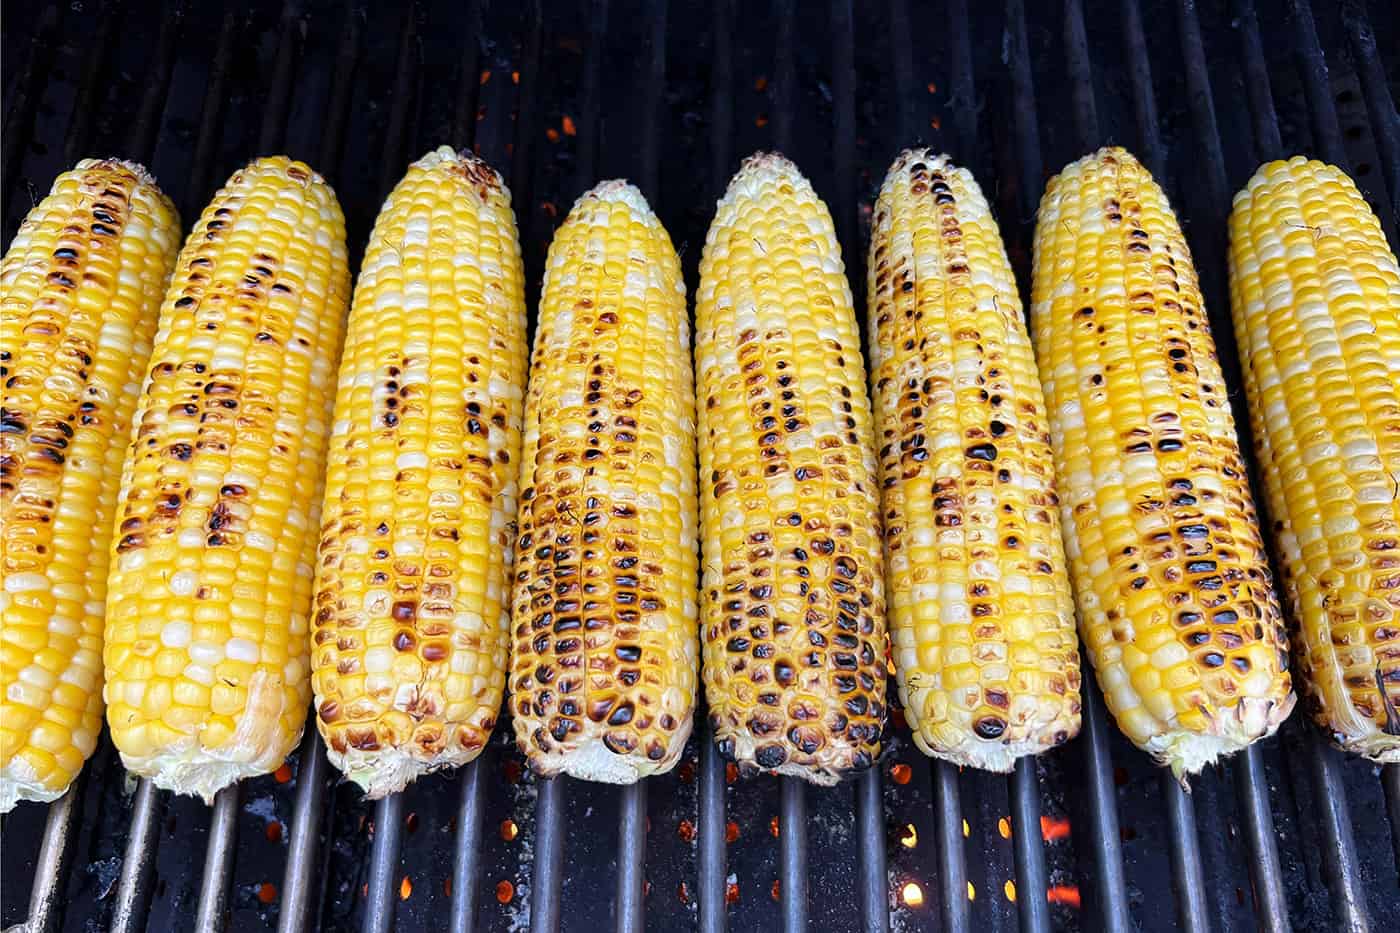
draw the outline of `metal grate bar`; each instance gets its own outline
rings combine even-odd
[[[222,118],[235,45],[242,31],[241,18],[232,8],[223,15],[214,56],[211,62],[206,91],[202,106],[200,123],[185,192],[184,219],[190,223],[198,217],[211,182],[210,175],[224,126]]]
[[[1333,102],[1326,61],[1320,46],[1310,3],[1306,0],[1288,0],[1294,22],[1298,59],[1304,92],[1313,123],[1315,148],[1327,162],[1340,166],[1346,164],[1339,123]]]
[[[1097,145],[1102,138],[1098,117],[1092,79],[1090,58],[1081,0],[1066,0],[1063,31],[1066,65],[1071,87],[1071,101],[1077,137],[1080,141],[1089,145]]]
[[[1283,887],[1283,878],[1269,796],[1268,780],[1260,750],[1255,744],[1237,756],[1233,762],[1236,795],[1243,803],[1241,810],[1241,827],[1249,853],[1248,863],[1254,896],[1256,920],[1259,929],[1265,933],[1285,933],[1291,929]]]
[[[575,183],[572,195],[576,196],[589,189],[594,183],[601,136],[600,125],[600,75],[602,58],[606,53],[606,34],[609,11],[609,0],[593,0],[589,15],[589,30],[579,97],[579,129]]]
[[[1041,827],[1040,790],[1037,777],[1037,766],[1034,757],[1023,757],[1016,762],[1015,770],[1009,780],[1012,835],[1016,872],[1018,921],[1020,933],[1049,933],[1051,926],[1047,897],[1048,877]]]
[[[406,130],[411,117],[416,76],[419,70],[420,49],[417,34],[417,4],[411,2],[404,7],[404,17],[397,54],[397,61],[390,114],[384,144],[379,189],[382,195],[387,195],[397,183],[403,173]]]
[[[459,780],[461,786],[457,818],[458,825],[453,866],[451,908],[449,928],[454,933],[472,933],[476,925],[476,903],[481,871],[481,847],[486,804],[486,782],[490,777],[491,770],[480,757],[462,768]]]
[[[1138,0],[1122,0],[1123,34],[1128,72],[1133,93],[1134,110],[1138,129],[1138,150],[1144,164],[1156,175],[1164,171],[1165,157],[1161,139],[1150,63],[1140,7]]]
[[[30,47],[25,67],[17,82],[17,90],[13,93],[3,130],[0,134],[0,199],[8,195],[21,165],[26,141],[30,138],[35,113],[53,64],[56,41],[62,15],[62,5],[52,0],[43,7]]]
[[[1180,928],[1188,933],[1208,933],[1210,926],[1207,916],[1204,876],[1196,829],[1194,805],[1187,791],[1168,769],[1162,769],[1160,778],[1172,842],[1170,853],[1178,904]]]
[[[463,38],[456,102],[450,132],[450,144],[457,150],[470,149],[474,141],[480,95],[479,73],[481,69],[482,45],[485,38],[481,0],[468,0],[466,7],[467,33]]]
[[[730,161],[732,154],[731,137],[733,126],[733,81],[732,58],[734,7],[735,0],[716,0],[713,11],[712,69],[711,74],[709,136],[712,141],[711,157],[711,193],[714,198],[720,197],[727,183],[730,171]],[[713,741],[705,741],[702,746],[702,760],[705,749],[713,747]]]
[[[1092,673],[1083,682],[1083,731],[1079,740],[1083,750],[1091,824],[1089,839],[1096,871],[1095,886],[1103,929],[1112,933],[1126,933],[1131,929],[1122,854],[1108,731],[1112,727],[1108,721],[1098,685]]]
[[[116,892],[111,933],[144,933],[149,907],[159,825],[164,808],[161,793],[147,777],[139,781],[133,804],[129,830]]]
[[[703,707],[697,711],[697,717],[705,724],[701,731],[697,805],[699,829],[698,872],[698,924],[700,933],[724,933],[727,926],[725,903],[726,848],[725,768],[721,757],[715,746],[713,733],[708,724],[708,718]]]
[[[404,819],[402,793],[391,793],[377,801],[374,813],[373,840],[370,852],[366,900],[362,924],[362,933],[390,933],[394,928],[394,914],[397,899],[394,882],[398,869],[401,851]]]
[[[125,147],[128,157],[142,163],[149,163],[153,152],[164,109],[166,97],[174,65],[176,50],[185,14],[183,4],[177,4],[162,20],[156,46],[156,50],[137,115],[129,130]]]
[[[863,933],[886,933],[889,929],[889,902],[886,860],[884,817],[880,771],[878,763],[860,776],[855,787],[855,797],[859,871],[857,884],[860,900]]]
[[[297,57],[298,33],[302,26],[302,11],[300,2],[289,2],[284,9],[280,23],[279,35],[268,92],[263,107],[263,119],[260,131],[257,155],[271,154],[282,148],[293,85],[293,79]]]
[[[774,145],[777,150],[785,154],[790,154],[793,137],[793,122],[797,95],[795,65],[795,31],[796,9],[794,0],[775,0],[777,22],[773,80],[770,86]]]
[[[1233,11],[1241,41],[1243,78],[1250,108],[1257,158],[1272,159],[1281,156],[1283,149],[1266,60],[1264,55],[1254,0],[1234,0]]]
[[[780,780],[779,846],[782,917],[783,933],[806,933],[808,921],[808,899],[806,786],[802,778],[784,775]]]
[[[1346,0],[1343,7],[1343,19],[1368,112],[1371,131],[1379,151],[1383,175],[1388,191],[1395,226],[1400,229],[1400,123],[1384,69],[1379,57],[1376,39],[1362,4],[1357,0]]]
[[[959,797],[958,768],[948,762],[936,759],[931,762],[934,805],[935,841],[938,862],[942,928],[947,933],[970,933],[971,929],[967,892],[967,875],[962,830],[962,814]]]
[[[1391,827],[1392,845],[1395,855],[1396,864],[1400,869],[1400,765],[1387,765],[1382,768],[1382,777],[1383,789]]]
[[[645,195],[655,203],[661,193],[658,186],[660,131],[660,105],[665,84],[668,3],[664,0],[657,0],[651,4],[650,30],[647,42],[647,66],[641,89],[643,99],[640,128],[640,146],[638,178],[639,186]]]
[[[1359,877],[1357,856],[1351,829],[1345,788],[1340,775],[1340,753],[1319,736],[1310,724],[1306,724],[1307,740],[1304,745],[1316,798],[1314,802],[1322,834],[1322,860],[1324,881],[1332,896],[1334,929],[1351,933],[1368,933],[1370,926],[1364,888]]]
[[[49,805],[44,832],[34,869],[34,876],[28,908],[28,918],[23,928],[24,933],[47,933],[57,928],[62,915],[61,895],[67,876],[67,866],[72,854],[72,837],[81,819],[82,798],[87,786],[87,769],[83,770],[79,778],[63,796]]]
[[[533,867],[530,933],[555,933],[559,930],[561,913],[561,884],[563,849],[563,814],[566,802],[567,777],[539,779],[536,807],[536,834]]]
[[[1042,161],[1037,112],[1025,18],[1024,0],[1006,0],[1004,44],[1007,49],[1006,61],[1009,67],[1013,102],[1013,133],[1015,140],[1015,162],[1019,169],[1020,204],[1024,213],[1021,220],[1027,223],[1033,216],[1042,186]]]
[[[323,132],[318,168],[326,178],[334,178],[337,174],[343,151],[344,138],[355,74],[359,56],[362,12],[356,0],[347,0],[344,19],[326,110],[326,124]]]
[[[914,91],[913,36],[907,0],[890,0],[890,40],[892,48],[892,66],[895,98],[898,106],[897,121],[900,145],[905,145],[923,135],[916,121],[913,100]]]
[[[64,143],[64,162],[70,166],[83,157],[90,143],[93,118],[99,107],[99,91],[105,86],[101,79],[109,59],[114,39],[119,29],[122,12],[122,0],[108,0],[102,4],[93,44],[87,48],[86,59]]]
[[[1222,213],[1228,209],[1229,200],[1223,154],[1211,89],[1195,0],[1178,0],[1177,11],[1190,112],[1197,140],[1202,148],[1205,165],[1206,194],[1213,209]],[[1212,236],[1218,240],[1224,233],[1216,226],[1212,226]]]
[[[616,915],[616,930],[620,933],[643,933],[645,926],[644,876],[646,858],[647,820],[647,780],[642,780],[621,789],[619,815],[619,843]]]
[[[949,0],[949,26],[950,92],[947,105],[952,109],[956,155],[963,165],[970,166],[977,163],[978,112],[971,46],[971,25],[966,0]]]
[[[325,808],[326,790],[330,767],[323,744],[313,720],[307,724],[300,751],[295,800],[288,844],[288,854],[284,872],[277,929],[279,933],[299,933],[308,927],[312,905],[319,902],[324,886],[324,875],[315,869]],[[329,847],[329,838],[324,844]]]
[[[237,842],[237,822],[241,799],[241,782],[223,788],[216,796],[212,810],[209,838],[199,896],[195,926],[196,933],[220,933],[225,927],[227,903]]]
[[[529,4],[524,45],[524,61],[521,69],[517,101],[516,134],[511,151],[510,184],[515,204],[519,236],[523,252],[532,241],[531,235],[535,213],[532,203],[532,163],[533,142],[537,138],[539,129],[536,123],[538,109],[537,100],[544,22],[541,0],[528,0]]]

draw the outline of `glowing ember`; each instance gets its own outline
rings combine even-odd
[[[924,895],[920,886],[916,883],[911,881],[903,885],[901,892],[901,899],[907,906],[915,908],[922,906],[924,899]]]
[[[265,836],[268,841],[272,843],[277,843],[281,841],[283,833],[282,824],[276,820],[272,820],[267,823],[265,827]]]
[[[727,905],[732,905],[738,902],[740,894],[739,887],[736,882],[731,882],[726,885],[725,900]]]
[[[896,728],[901,729],[905,728],[907,724],[905,715],[902,709],[895,707],[890,709],[890,717]]]
[[[1012,834],[1012,828],[1008,818],[1003,817],[998,820],[998,832],[1002,839],[1010,839]]]
[[[565,135],[572,137],[577,135],[577,130],[574,122],[569,115],[562,116],[562,128]]]
[[[903,834],[900,839],[901,846],[910,849],[916,848],[918,841],[918,837],[916,827],[912,824],[906,824]]]
[[[937,90],[937,86],[935,82],[930,81],[927,85],[927,91],[931,94],[936,93]]]
[[[512,784],[519,783],[523,774],[523,769],[521,763],[514,759],[506,759],[503,764],[503,774],[507,781]]]
[[[781,897],[781,880],[773,880],[770,890],[770,895],[774,901],[779,901]]]
[[[734,784],[738,778],[738,772],[737,765],[732,762],[727,762],[725,766],[726,784]]]
[[[765,90],[768,84],[768,80],[766,76],[759,76],[754,83],[754,89],[759,92],[761,92]]]
[[[774,838],[778,838],[780,835],[780,825],[778,817],[775,816],[770,819],[769,828],[770,833]]]
[[[552,219],[557,217],[557,207],[553,202],[549,201],[541,202],[541,210]]]
[[[694,762],[690,761],[685,761],[678,767],[677,774],[681,782],[688,783],[695,781],[696,768]]]
[[[280,784],[284,784],[288,782],[292,779],[292,771],[289,765],[285,763],[278,767],[274,774],[275,780]]]
[[[408,833],[412,834],[415,833],[418,825],[418,818],[415,812],[410,812],[405,818],[405,827]]]
[[[1004,884],[1003,889],[1005,895],[1008,900],[1014,903],[1016,900],[1016,888],[1013,880],[1008,879]]]
[[[682,820],[679,825],[677,831],[678,836],[684,841],[689,843],[694,841],[697,834],[695,825],[690,820]]]
[[[444,895],[449,898],[452,896],[452,880],[450,876],[443,879],[443,887]]]
[[[558,143],[561,137],[559,132],[551,127],[546,129],[546,138],[552,143]]]
[[[269,905],[276,901],[278,893],[276,886],[267,882],[263,882],[259,887],[257,891],[257,897],[260,903],[264,905]]]
[[[500,823],[499,832],[501,839],[508,842],[512,841],[518,836],[518,828],[512,819],[507,818]]]
[[[967,839],[970,835],[970,827],[967,820],[963,819],[961,822],[962,831],[962,835]]]
[[[1076,909],[1081,908],[1081,899],[1078,887],[1073,885],[1051,885],[1047,891],[1047,899],[1050,903],[1066,905]]]
[[[683,904],[690,904],[690,896],[686,882],[681,882],[678,889],[678,893],[680,900]]]
[[[898,763],[891,768],[891,777],[894,782],[899,785],[907,785],[912,777],[912,769],[908,764]]]
[[[1070,835],[1071,825],[1068,819],[1061,817],[1040,816],[1042,838],[1048,842],[1064,839]]]
[[[480,85],[484,85],[489,82],[491,75],[491,70],[483,70],[480,75],[479,80]]]
[[[738,839],[740,834],[740,830],[738,824],[733,821],[729,821],[726,825],[725,839],[727,843],[732,843]]]
[[[937,130],[941,129],[941,119],[937,116],[933,116],[930,121],[930,125],[932,129]]]
[[[976,897],[976,888],[970,880],[967,884],[967,893],[969,901],[975,901]]]
[[[519,83],[520,75],[519,71],[512,71],[512,83],[518,85]]]
[[[401,900],[406,900],[411,896],[413,888],[411,880],[406,874],[401,880],[399,888],[399,895]]]
[[[501,904],[508,904],[512,901],[515,892],[513,884],[507,880],[500,880],[496,886],[495,893],[497,901]]]
[[[759,114],[755,119],[755,125],[760,128],[766,126],[768,122],[768,117],[764,114]]]

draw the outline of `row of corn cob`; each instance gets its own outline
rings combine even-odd
[[[342,216],[329,187],[301,163],[265,158],[234,175],[202,216],[176,262],[174,209],[137,166],[83,162],[32,212],[4,260],[3,593],[0,807],[61,794],[97,741],[104,675],[109,728],[127,766],[166,787],[203,794],[277,766],[297,740],[310,690],[331,758],[374,797],[477,755],[491,733],[509,673],[516,737],[538,771],[626,783],[675,765],[692,724],[699,624],[712,725],[722,750],[743,765],[828,783],[875,760],[883,723],[886,635],[915,742],[926,752],[994,771],[1073,736],[1079,728],[1079,660],[1069,596],[1073,576],[1083,637],[1113,714],[1132,740],[1183,775],[1274,730],[1293,706],[1286,643],[1204,308],[1186,245],[1161,189],[1127,152],[1107,149],[1073,164],[1048,185],[1037,226],[1031,340],[991,212],[970,173],[927,151],[907,151],[891,168],[875,206],[868,271],[872,413],[849,289],[829,214],[804,178],[780,156],[750,158],[722,198],[700,262],[694,373],[680,264],[664,230],[635,188],[610,181],[581,197],[549,251],[528,396],[521,263],[507,190],[480,160],[441,148],[415,163],[385,204],[365,252],[333,392],[348,286]],[[1231,284],[1236,326],[1305,685],[1320,721],[1341,745],[1386,762],[1400,754],[1400,274],[1364,201],[1340,171],[1298,159],[1264,166],[1238,198],[1232,221]],[[695,437],[704,561],[697,606]]]

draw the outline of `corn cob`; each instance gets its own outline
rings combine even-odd
[[[25,219],[0,268],[0,563],[0,773],[0,812],[8,812],[18,800],[51,801],[63,793],[94,749],[101,727],[101,644],[111,528],[124,452],[161,301],[179,246],[179,221],[173,206],[141,166],[114,160],[85,160],[56,180],[51,192]]]
[[[422,773],[470,761],[483,750],[499,711],[507,666],[509,606],[505,592],[513,547],[521,414],[526,361],[523,277],[510,196],[497,173],[476,157],[443,146],[412,165],[379,214],[358,278],[340,371],[324,500],[313,628],[313,682],[318,720],[331,760],[374,797],[397,790]]]
[[[1234,321],[1269,507],[1281,554],[1282,573],[1302,682],[1317,720],[1339,746],[1382,762],[1400,763],[1400,271],[1377,220],[1351,180],[1337,168],[1297,157],[1264,165],[1236,197],[1231,218],[1230,278]]]
[[[1036,228],[1032,314],[1038,361],[1048,403],[1066,543],[1085,642],[1110,710],[1127,736],[1180,777],[1273,732],[1293,707],[1282,621],[1271,583],[1223,380],[1190,254],[1168,201],[1147,171],[1127,151],[1106,148],[1066,167],[1046,188]]]
[[[224,785],[276,768],[297,741],[309,701],[308,620],[332,387],[348,291],[343,219],[332,190],[305,165],[279,157],[260,159],[234,174],[214,198],[187,239],[163,307],[122,476],[105,634],[106,697],[111,734],[127,768],[168,789],[210,798]]]
[[[526,409],[513,615],[512,700],[517,741],[537,772],[624,784],[674,767],[691,730],[697,676],[694,403],[684,285],[677,256],[663,227],[635,187],[613,180],[581,196],[555,237],[547,259]]]
[[[749,772],[765,768],[825,785],[870,764],[879,752],[886,675],[883,587],[872,423],[851,296],[829,212],[797,168],[779,155],[759,154],[747,160],[720,202],[702,254],[696,312],[703,541],[704,673],[712,723],[721,752]]]
[[[1014,278],[989,208],[972,174],[929,150],[905,151],[890,168],[875,207],[868,270],[870,343],[885,525],[886,588],[893,654],[905,716],[921,751],[958,763],[1006,773],[1020,757],[1061,744],[1079,732],[1080,716],[1078,647],[1063,549],[1043,396]]]

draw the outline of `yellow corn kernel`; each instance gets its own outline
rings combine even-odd
[[[308,621],[333,385],[349,287],[342,213],[329,186],[306,166],[283,157],[259,159],[235,173],[212,200],[187,240],[164,304],[123,473],[111,571],[104,653],[109,727],[127,768],[177,792],[212,796],[228,783],[275,769],[297,742],[309,700]],[[210,701],[195,718],[176,711],[176,689],[186,683],[210,689]],[[158,670],[146,659],[163,657]]]
[[[1276,730],[1295,704],[1287,668],[1287,642],[1259,534],[1229,403],[1190,253],[1167,199],[1148,172],[1127,151],[1103,149],[1070,165],[1049,183],[1039,211],[1035,240],[1032,327],[1049,413],[1066,545],[1080,616],[1080,628],[1110,711],[1133,742],[1183,776]]]
[[[957,763],[1001,772],[1012,771],[1016,758],[1061,744],[1079,732],[1080,680],[1078,646],[1061,534],[1043,395],[1013,275],[990,210],[972,174],[927,149],[903,152],[887,175],[874,211],[868,274],[870,341],[883,500],[887,595],[892,648],[904,711],[920,750]]]
[[[483,750],[499,712],[506,674],[509,624],[508,577],[512,557],[526,360],[526,327],[521,260],[509,194],[497,173],[475,156],[442,146],[412,165],[379,214],[358,278],[342,357],[323,508],[312,648],[317,720],[332,761],[374,798],[401,789],[420,774],[470,761]]]
[[[704,673],[710,714],[720,749],[746,772],[767,768],[824,785],[870,765],[878,754],[885,706],[886,645],[876,466],[864,369],[849,287],[829,212],[797,168],[779,155],[760,154],[747,159],[720,202],[701,257],[696,346],[702,484]]]
[[[538,774],[565,773],[592,780],[624,784],[674,767],[691,730],[696,686],[696,521],[693,390],[684,284],[677,256],[668,236],[638,190],[622,181],[603,182],[580,198],[556,234],[547,259],[525,416],[517,556],[513,600],[512,703],[517,741]]]
[[[1333,166],[1296,157],[1263,165],[1235,199],[1230,225],[1230,277],[1233,313],[1258,454],[1279,550],[1296,656],[1317,721],[1339,746],[1381,762],[1400,763],[1400,270],[1376,218],[1350,178]]]
[[[127,439],[163,296],[179,244],[179,221],[173,206],[141,166],[114,160],[85,160],[56,180],[50,193],[24,220],[0,267],[0,533],[0,812],[8,812],[18,800],[52,801],[65,791],[95,746],[101,727],[101,644],[112,521]]]

